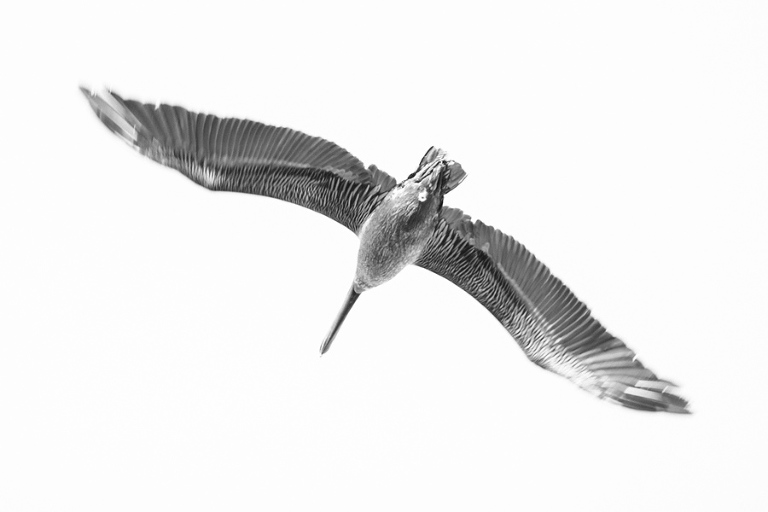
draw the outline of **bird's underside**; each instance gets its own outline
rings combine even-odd
[[[586,306],[521,244],[508,235],[445,205],[414,263],[446,278],[473,296],[503,324],[533,363],[565,377],[601,399],[639,410],[688,413],[687,402],[678,395],[674,384],[658,378],[636,359],[635,353],[594,319]],[[366,168],[362,162],[334,143],[296,131],[249,121],[192,113],[180,107],[164,105],[155,106],[123,99],[111,92],[95,93],[82,89],[95,113],[110,130],[147,157],[177,170],[205,188],[263,195],[292,202],[324,214],[359,234],[364,223],[396,187],[406,187],[416,173],[398,185],[394,178],[372,166]],[[452,182],[444,184],[440,197],[459,184],[464,174],[456,163]],[[420,169],[443,154],[432,149],[420,164]]]

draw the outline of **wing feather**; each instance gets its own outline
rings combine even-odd
[[[584,389],[603,399],[635,409],[681,413],[688,412],[686,401],[678,395],[676,388],[671,382],[660,379],[638,361],[635,353],[620,340],[609,333],[591,314],[587,306],[578,300],[573,293],[522,245],[511,237],[464,214],[460,210],[444,207],[436,230],[416,264],[446,278],[472,295],[496,317],[515,339],[529,358],[544,368],[566,377]]]
[[[396,183],[394,178],[372,166],[366,169],[362,162],[340,147],[326,140],[289,129],[241,119],[225,118],[191,112],[181,107],[162,104],[156,106],[123,99],[113,92],[92,93],[82,89],[95,113],[110,130],[147,157],[178,170],[197,183],[212,190],[223,190],[256,194],[277,198],[307,207],[332,218],[356,232],[381,199]]]

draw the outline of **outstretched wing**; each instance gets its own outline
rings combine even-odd
[[[209,189],[249,193],[272,197],[304,206],[332,218],[355,232],[378,204],[385,193],[397,183],[394,178],[372,166],[366,169],[362,162],[334,143],[293,130],[250,121],[189,112],[184,108],[162,104],[156,106],[123,99],[113,92],[93,93],[81,88],[99,119],[113,132],[144,155],[162,164],[178,170],[195,182]]]
[[[416,264],[446,278],[472,295],[498,319],[516,340],[531,361],[567,378],[600,398],[635,409],[687,413],[687,402],[677,394],[674,384],[658,378],[638,361],[634,352],[620,340],[609,333],[590,313],[589,309],[557,278],[522,245],[511,237],[464,214],[460,210],[444,207],[436,230]]]

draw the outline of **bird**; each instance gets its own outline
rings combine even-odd
[[[512,237],[443,203],[444,197],[463,182],[467,172],[442,149],[432,146],[412,173],[400,182],[374,165],[365,166],[363,162],[333,142],[298,131],[248,120],[192,112],[184,108],[161,103],[147,104],[121,97],[110,89],[95,91],[80,87],[94,113],[110,131],[143,155],[163,165],[177,170],[194,182],[212,191],[231,191],[271,197],[303,206],[337,221],[358,235],[359,245],[355,275],[343,305],[319,349],[325,355],[354,304],[363,293],[390,280],[408,265],[419,266],[447,279],[471,295],[499,321],[533,363],[568,380],[600,399],[635,410],[690,414],[689,405],[672,382],[659,378],[641,363],[626,343],[609,333],[585,305],[522,244]]]

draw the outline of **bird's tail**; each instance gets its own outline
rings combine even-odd
[[[443,150],[433,146],[426,153],[419,164],[419,168],[422,168],[437,160],[444,160],[446,164],[443,177],[443,194],[446,194],[457,187],[467,176],[461,165],[457,162],[447,159],[447,153]]]

